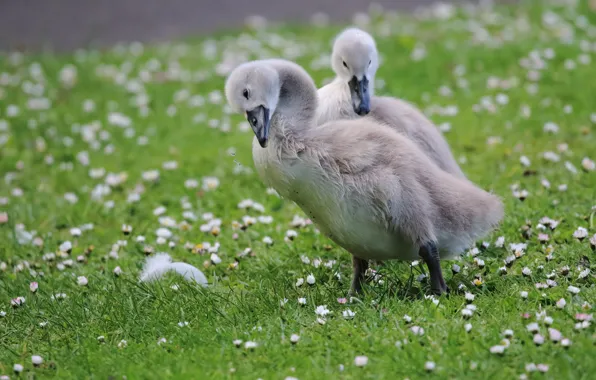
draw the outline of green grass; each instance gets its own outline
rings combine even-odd
[[[478,255],[487,265],[482,269],[466,254],[459,263],[463,271],[451,276],[451,262],[442,263],[453,293],[436,304],[425,297],[429,286],[416,280],[421,268],[398,262],[378,267],[383,283],[368,285],[360,303],[340,304],[337,299],[347,294],[351,270],[350,255],[316,232],[314,225],[300,229],[294,242],[283,241],[293,215],[303,215],[295,205],[268,193],[253,170],[250,148],[253,133],[238,130],[243,117],[227,113],[222,91],[225,77],[214,73],[218,64],[235,54],[248,59],[285,54],[276,42],[286,40],[286,53],[304,66],[320,84],[332,75],[324,57],[322,69],[311,68],[311,62],[330,52],[330,40],[342,27],[278,27],[258,32],[248,30],[214,38],[146,47],[137,55],[126,46],[107,51],[88,51],[71,55],[25,55],[19,62],[5,54],[0,63],[0,173],[0,214],[7,213],[8,221],[0,225],[0,260],[7,268],[0,272],[0,322],[0,373],[12,376],[14,363],[23,363],[27,378],[178,378],[307,379],[424,378],[426,361],[436,362],[433,378],[517,378],[529,363],[549,365],[546,374],[528,373],[530,378],[589,379],[596,370],[594,325],[576,330],[576,313],[591,313],[596,301],[593,272],[583,279],[577,277],[596,260],[587,238],[580,242],[572,236],[577,227],[587,228],[590,237],[595,234],[596,172],[582,169],[582,158],[596,159],[596,80],[596,14],[583,3],[576,8],[533,4],[468,14],[460,9],[450,20],[422,19],[410,16],[372,15],[370,29],[376,37],[383,61],[377,77],[385,82],[376,92],[408,99],[427,112],[437,107],[457,106],[457,115],[428,114],[437,124],[452,123],[446,136],[469,179],[503,197],[507,214],[500,229],[485,239],[492,245]],[[146,245],[203,269],[211,284],[206,290],[172,275],[155,284],[138,283]],[[152,211],[161,205],[179,226],[191,210],[200,220],[188,222],[193,228],[171,228],[176,247],[156,244],[156,232],[161,223]],[[262,213],[237,209],[245,198],[261,203],[274,222],[234,231],[232,222]],[[107,173],[127,173],[127,180],[98,201],[91,192],[106,179],[90,177],[91,169],[104,168]],[[538,81],[530,81],[520,59],[553,48],[555,57],[546,60]],[[219,243],[220,264],[203,268],[210,255],[189,251],[184,244]],[[552,326],[573,342],[567,349],[549,340],[546,322],[535,314],[541,311],[553,318]],[[545,245],[538,240],[539,221],[544,216],[561,221]],[[502,276],[497,270],[512,252],[509,243],[527,243],[527,249]],[[203,213],[212,213],[222,221],[220,236],[200,231]],[[58,79],[65,64],[74,64],[78,73],[76,85],[67,89]],[[47,261],[41,256],[57,250],[65,240],[74,244],[70,257]],[[466,302],[460,283],[475,296],[476,311],[468,321],[461,316]],[[37,90],[52,103],[47,110],[29,110],[27,104]],[[503,356],[490,353],[507,328],[515,332]],[[42,247],[17,239],[20,222],[44,243]],[[536,321],[546,342],[537,347],[525,326]],[[494,89],[486,87],[489,78],[514,79],[511,89]],[[130,118],[130,127],[122,128],[111,124],[108,116],[116,111]],[[168,66],[188,72],[179,79],[157,80]],[[217,177],[221,185],[213,191],[201,190],[203,177]],[[314,309],[324,304],[333,312],[319,325]],[[525,201],[516,200],[510,188],[515,183],[530,193]],[[249,246],[254,254],[231,269],[237,254]],[[427,56],[419,62],[409,59],[416,46],[425,46]],[[558,26],[547,26],[542,20],[546,11],[560,16]],[[491,100],[495,111],[474,110],[484,96]],[[126,201],[138,183],[144,187],[139,202]],[[182,93],[204,97],[204,105],[191,106]],[[253,351],[233,346],[236,339],[258,343]],[[159,169],[159,181],[143,181],[143,172]],[[295,287],[296,281],[313,273],[317,283]],[[556,287],[536,289],[552,271]],[[73,238],[70,229],[91,223],[94,227]],[[147,95],[147,114],[138,110],[139,93]],[[358,368],[353,362],[358,355],[368,356],[368,365]],[[25,306],[11,308],[11,298],[25,296]],[[559,163],[543,159],[547,150],[559,154]],[[575,37],[569,44],[560,39],[566,27]],[[558,124],[558,134],[543,131],[549,121]],[[41,355],[45,363],[34,368],[30,356]],[[425,328],[424,336],[412,335],[411,325]],[[440,94],[439,88],[446,85],[454,92],[449,98]],[[349,321],[341,316],[348,307],[357,314]],[[481,27],[491,43],[476,41]],[[121,233],[123,223],[134,227],[129,237]],[[82,104],[90,98],[96,106],[87,113]],[[198,179],[199,188],[186,188],[187,179]],[[508,104],[497,104],[497,94],[507,94]],[[548,243],[554,248],[552,261],[545,260]],[[87,276],[88,286],[77,286],[77,276]],[[161,167],[167,161],[177,161],[175,171]],[[205,45],[216,47],[213,58],[205,54]],[[79,198],[73,205],[64,198],[72,192]],[[70,259],[75,263],[61,271],[58,264]],[[79,160],[82,151],[88,152],[89,166]],[[32,281],[40,283],[35,295],[28,290]],[[532,161],[528,169],[519,162],[522,155]],[[503,249],[494,245],[499,236],[506,237]],[[566,160],[578,168],[575,175],[565,167]],[[576,296],[567,291],[570,284],[582,290]],[[10,105],[19,106],[20,114],[10,116]],[[577,63],[574,70],[565,69],[566,59]],[[521,233],[526,222],[531,225],[531,236]],[[298,344],[290,344],[291,334],[301,335]],[[67,293],[65,300],[51,300],[57,293]],[[528,117],[519,112],[525,105],[532,110]],[[482,277],[482,286],[472,284],[476,274]],[[529,84],[536,83],[535,95],[526,91]],[[124,273],[117,278],[112,272],[118,265]],[[262,243],[265,236],[273,238],[272,247]],[[147,145],[138,145],[139,136],[147,136]],[[564,309],[555,305],[560,298],[567,300]],[[593,26],[582,29],[580,16]],[[142,74],[157,62],[153,75]],[[529,278],[521,273],[526,266],[533,272]],[[543,178],[551,182],[550,190],[540,183]],[[458,66],[466,69],[461,76],[454,74]],[[218,128],[209,128],[209,120],[216,120]],[[306,298],[306,307],[297,304],[300,297]],[[559,144],[568,144],[568,150],[561,153]],[[37,65],[44,76],[34,75]],[[108,256],[117,249],[118,259]],[[137,78],[153,78],[144,84]]]

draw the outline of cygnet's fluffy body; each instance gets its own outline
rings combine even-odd
[[[367,119],[333,121],[318,127],[314,119],[317,107],[316,89],[310,76],[298,65],[284,60],[264,60],[242,64],[231,73],[226,84],[226,94],[232,109],[252,115],[255,107],[266,109],[271,116],[268,138],[263,137],[263,126],[269,123],[248,117],[257,137],[253,142],[253,158],[260,177],[283,196],[297,203],[325,234],[353,255],[355,271],[352,291],[359,291],[366,259],[385,260],[393,259],[414,260],[422,255],[434,276],[432,288],[440,293],[447,290],[438,263],[439,257],[450,258],[460,253],[497,225],[503,216],[503,207],[499,198],[480,189],[469,182],[442,171],[409,139],[386,126]]]
[[[356,119],[361,117],[372,118],[375,122],[386,124],[406,136],[419,146],[430,159],[442,169],[461,178],[465,178],[464,174],[454,158],[449,146],[442,134],[424,114],[411,104],[403,100],[390,97],[380,97],[374,96],[374,82],[378,64],[378,54],[374,39],[368,33],[356,28],[348,28],[337,36],[334,43],[331,61],[332,67],[337,77],[331,82],[318,90],[319,105],[317,111],[317,124],[321,125],[331,121],[345,119]],[[354,84],[364,80],[368,83],[364,88],[365,93],[360,93],[354,89]],[[369,106],[363,111],[361,105],[362,99],[370,99],[365,102]],[[366,66],[366,61],[371,64]]]
[[[501,205],[497,197],[485,192],[468,182],[461,181],[437,168],[410,140],[402,137],[382,126],[366,120],[343,120],[315,128],[290,144],[275,135],[266,149],[261,148],[257,142],[253,141],[253,158],[261,178],[283,196],[292,200],[302,208],[324,233],[338,244],[363,259],[386,260],[394,259],[409,260],[419,259],[419,246],[413,242],[436,241],[443,259],[450,259],[471,246],[477,238],[490,231],[502,217]],[[292,151],[285,151],[284,146],[300,147]]]

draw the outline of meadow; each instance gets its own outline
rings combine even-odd
[[[281,57],[301,63],[320,86],[333,77],[328,63],[333,37],[347,25],[330,25],[320,14],[308,25],[269,25],[257,18],[245,29],[163,44],[123,44],[107,49],[86,49],[67,54],[10,52],[0,56],[0,377],[5,378],[116,379],[190,378],[195,379],[416,379],[430,377],[456,379],[590,379],[596,371],[593,309],[596,305],[594,266],[596,241],[596,3],[585,1],[529,1],[516,6],[468,7],[439,6],[411,14],[378,11],[356,15],[353,22],[374,34],[381,57],[375,92],[408,100],[425,112],[443,132],[468,178],[502,197],[507,214],[500,228],[463,254],[460,260],[441,263],[452,293],[441,297],[431,297],[423,263],[391,262],[373,266],[363,297],[348,299],[351,270],[351,255],[320,234],[298,207],[263,186],[254,169],[251,154],[252,130],[242,115],[231,114],[223,94],[224,79],[237,64],[254,58]],[[156,283],[141,283],[138,278],[146,258],[161,251],[201,269],[210,282],[204,289],[172,273]]]

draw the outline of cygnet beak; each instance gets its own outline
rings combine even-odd
[[[355,76],[350,80],[349,84],[352,100],[354,110],[358,115],[362,116],[367,115],[370,111],[370,94],[368,89],[369,85],[368,79],[364,75],[360,81]]]
[[[270,120],[269,109],[263,106],[259,106],[251,110],[246,112],[246,117],[253,130],[254,133],[258,141],[262,148],[268,147],[267,146],[269,138],[269,134]]]

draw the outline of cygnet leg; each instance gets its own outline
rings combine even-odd
[[[420,248],[419,254],[425,262],[429,270],[432,293],[439,294],[445,293],[449,290],[443,277],[441,268],[440,263],[440,258],[437,246],[434,242],[430,242],[432,243],[427,243]]]
[[[355,256],[352,256],[353,270],[353,277],[351,286],[350,295],[360,294],[362,290],[362,282],[364,281],[365,273],[369,266],[368,260],[361,259]]]

